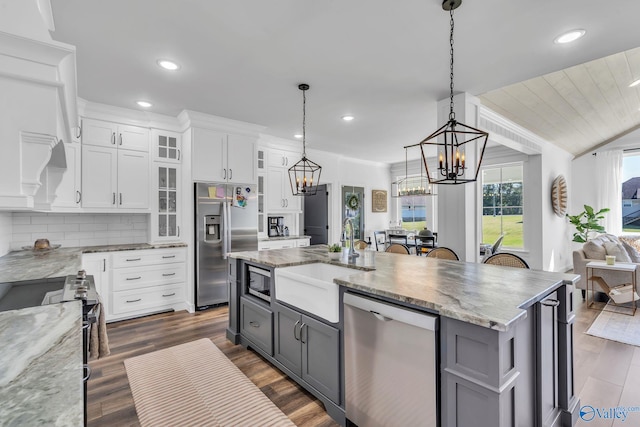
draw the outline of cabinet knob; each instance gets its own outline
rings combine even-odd
[[[119,193],[119,204],[122,205],[123,203],[123,198],[122,193]]]
[[[548,300],[541,301],[541,304],[547,306],[552,307],[556,307],[560,305],[560,302],[557,300],[552,299],[548,299]]]
[[[111,141],[114,146],[116,143],[116,134],[114,131],[112,134]]]
[[[179,148],[177,151],[177,160],[179,161],[181,158],[181,151]]]
[[[168,294],[164,294],[161,296],[166,297],[174,296],[176,295],[175,291],[174,293]]]
[[[232,170],[230,167],[229,172],[229,178],[231,181],[232,177]]]
[[[116,203],[116,194],[117,193],[113,192],[112,200],[112,204],[115,205]]]
[[[249,324],[253,327],[258,328],[260,327],[260,323],[255,321],[250,321]]]
[[[121,132],[119,135],[119,145],[123,145],[123,138]]]
[[[81,202],[82,198],[81,193],[80,191],[76,191],[76,203],[79,204]]]
[[[83,369],[86,373],[86,374],[83,378],[83,382],[87,382],[91,375],[91,369],[89,365],[87,364],[83,364]]]
[[[126,303],[132,303],[141,301],[141,298],[133,300],[126,300]]]

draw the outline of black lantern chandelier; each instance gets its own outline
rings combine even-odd
[[[291,189],[294,196],[316,195],[322,168],[318,164],[306,158],[306,92],[309,88],[309,84],[301,84],[297,87],[303,92],[303,120],[302,137],[303,147],[302,158],[288,170],[289,174]]]
[[[476,181],[477,179],[489,134],[485,132],[457,121],[455,117],[453,96],[454,84],[454,74],[453,70],[454,62],[454,24],[453,11],[462,4],[462,0],[444,0],[441,7],[450,13],[450,109],[448,122],[418,144],[421,149],[421,156],[430,184],[462,184]],[[437,162],[437,172],[432,175],[429,171],[425,151],[426,147],[432,145],[437,146],[438,155]],[[468,148],[471,154],[478,144],[482,144],[477,165],[469,165],[465,153]]]

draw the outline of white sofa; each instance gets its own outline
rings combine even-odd
[[[604,261],[606,255],[612,255],[616,256],[616,262],[630,262],[640,265],[640,253],[631,245],[625,240],[610,234],[602,234],[585,243],[581,249],[573,252],[573,272],[580,275],[580,279],[577,283],[577,287],[583,290],[583,299],[587,288],[587,279],[586,264],[591,261]],[[625,272],[602,270],[598,270],[598,275],[606,282],[609,287],[613,287],[630,282],[629,274]],[[594,287],[596,291],[603,291],[596,281],[594,281]]]

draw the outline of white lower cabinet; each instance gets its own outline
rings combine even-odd
[[[301,238],[297,239],[292,239],[283,240],[261,241],[258,242],[258,250],[282,249],[291,248],[301,247],[305,247],[310,245],[310,238]]]
[[[111,321],[140,316],[173,308],[184,302],[186,278],[186,248],[168,248],[166,249],[150,249],[96,254],[92,254],[83,256],[83,265],[88,274],[101,274],[100,269],[101,265],[105,272],[107,287],[103,282],[98,289],[102,297],[107,317],[107,321]],[[100,265],[100,259],[105,259]]]

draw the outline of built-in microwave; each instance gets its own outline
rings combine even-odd
[[[265,269],[253,266],[248,266],[246,289],[246,292],[270,303],[271,289],[271,274],[270,270]]]

